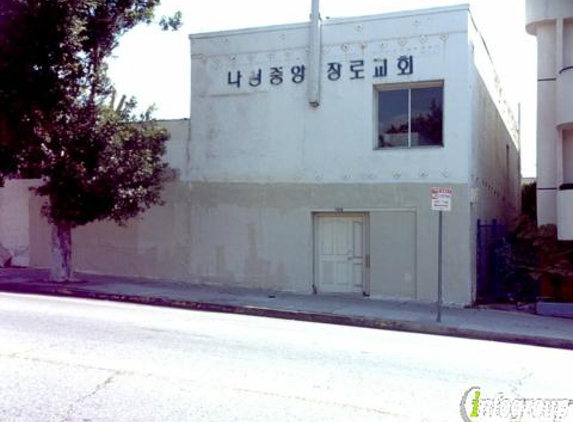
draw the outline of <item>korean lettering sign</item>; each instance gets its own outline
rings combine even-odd
[[[362,59],[351,60],[347,63],[331,62],[326,63],[326,77],[328,81],[335,82],[345,78],[349,80],[364,80],[369,71],[374,79],[387,77],[393,71],[398,76],[405,76],[414,74],[414,56],[400,56],[392,63],[388,58],[376,59],[369,63]],[[254,69],[227,71],[227,85],[233,86],[237,88],[250,87],[256,87],[266,84],[273,86],[279,86],[286,82],[297,84],[304,83],[306,76],[306,67],[303,63],[290,66],[271,66],[265,69],[259,67]]]

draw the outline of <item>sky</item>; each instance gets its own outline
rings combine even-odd
[[[142,109],[154,104],[156,108],[155,118],[168,119],[189,117],[190,103],[190,49],[189,34],[205,32],[308,21],[312,0],[207,0],[163,0],[156,13],[158,17],[180,11],[183,15],[183,25],[177,32],[163,32],[155,25],[137,27],[123,37],[110,62],[109,72],[119,94],[136,97]],[[320,0],[321,18],[357,16],[469,3],[478,28],[485,40],[502,83],[507,100],[516,113],[521,107],[522,174],[526,177],[535,176],[536,91],[536,42],[534,37],[526,34],[524,27],[526,0]]]

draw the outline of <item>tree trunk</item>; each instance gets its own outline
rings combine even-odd
[[[72,271],[71,266],[71,227],[68,223],[62,222],[52,223],[52,234],[51,238],[52,248],[52,259],[51,280],[56,281],[63,282],[71,280]]]

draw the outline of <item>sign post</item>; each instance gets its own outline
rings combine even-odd
[[[437,315],[437,322],[441,322],[441,318],[443,302],[442,260],[443,262],[443,211],[451,211],[451,202],[453,190],[449,188],[434,187],[432,190],[432,211],[439,211],[439,220],[438,229],[439,233],[438,238],[438,270]]]

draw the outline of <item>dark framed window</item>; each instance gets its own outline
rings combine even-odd
[[[443,146],[443,83],[437,84],[418,84],[380,89],[377,93],[378,113],[378,135],[377,148],[411,148],[431,146]]]

